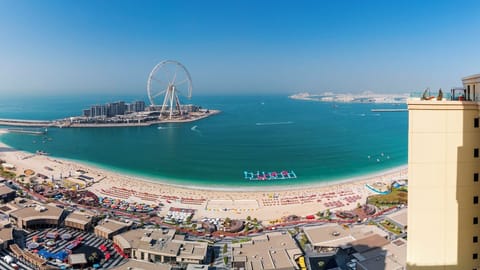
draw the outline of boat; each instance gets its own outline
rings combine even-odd
[[[261,181],[278,180],[295,179],[298,177],[297,176],[293,170],[287,171],[288,170],[283,170],[279,172],[275,171],[271,172],[258,171],[254,172],[244,171],[244,177],[246,180],[253,181]]]

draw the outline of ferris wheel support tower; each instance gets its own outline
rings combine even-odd
[[[180,114],[178,115],[183,115],[180,104],[175,85],[169,85],[166,91],[163,103],[161,109],[161,113],[160,115],[162,116],[167,108],[169,109],[169,119],[171,119],[174,114],[174,112]]]

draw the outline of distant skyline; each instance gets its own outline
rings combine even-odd
[[[1,0],[0,5],[0,96],[35,93],[50,94],[114,93],[119,94],[145,93],[147,77],[152,68],[162,60],[173,59],[183,63],[191,73],[194,85],[193,94],[256,94],[310,92],[351,92],[402,93],[422,90],[428,86],[433,90],[461,85],[461,77],[480,72],[480,55],[478,47],[480,43],[480,1],[209,1],[29,1]]]

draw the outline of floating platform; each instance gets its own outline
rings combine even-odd
[[[252,172],[244,171],[244,177],[246,180],[253,181],[261,181],[278,180],[295,179],[298,177],[297,176],[293,170],[288,171],[286,170],[282,170],[284,171],[276,172],[263,172],[265,171],[259,172],[261,171]]]

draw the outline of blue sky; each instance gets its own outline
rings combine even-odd
[[[178,60],[190,70],[194,84],[194,94],[205,93],[291,93],[300,91],[321,92],[326,91],[351,92],[363,91],[386,92],[404,92],[419,91],[428,86],[434,89],[460,85],[462,76],[480,73],[480,15],[480,1],[281,1],[33,1],[1,0],[0,5],[0,95],[18,93],[144,93],[149,72],[158,62],[168,59]]]

